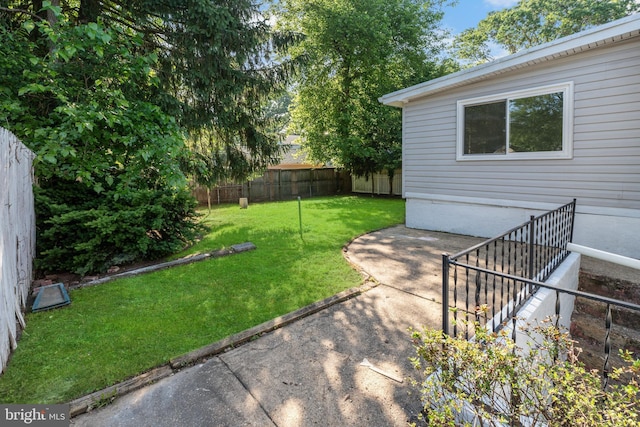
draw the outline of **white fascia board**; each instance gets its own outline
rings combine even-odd
[[[387,94],[379,98],[379,102],[391,106],[402,107],[412,100],[446,90],[465,85],[510,71],[531,65],[575,54],[594,48],[635,37],[640,35],[640,14],[634,14],[627,17],[538,46],[483,64]]]

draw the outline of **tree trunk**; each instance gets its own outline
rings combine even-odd
[[[57,17],[51,10],[47,10],[46,18],[50,25],[53,26],[57,23]],[[60,5],[60,0],[51,0],[51,5],[59,7]]]

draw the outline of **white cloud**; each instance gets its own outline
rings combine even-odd
[[[505,8],[514,6],[520,1],[518,0],[484,0],[484,2],[492,7],[501,8]]]

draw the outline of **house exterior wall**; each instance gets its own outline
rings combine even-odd
[[[488,237],[503,231],[537,213],[577,199],[576,243],[629,256],[640,257],[640,173],[640,37],[620,43],[523,68],[477,83],[471,84],[410,102],[403,107],[403,195],[407,200],[407,226],[462,233]],[[486,96],[573,81],[573,149],[571,159],[456,161],[456,104],[458,100]]]

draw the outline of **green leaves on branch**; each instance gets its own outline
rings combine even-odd
[[[504,330],[499,333],[491,333],[477,324],[474,337],[471,341],[446,335],[436,330],[411,331],[416,354],[412,361],[420,375],[413,383],[419,388],[425,416],[424,422],[430,426],[466,426],[479,425],[500,427],[508,425],[581,426],[640,426],[640,360],[634,360],[629,352],[620,351],[626,365],[615,367],[609,375],[610,386],[604,392],[601,372],[588,370],[578,359],[580,351],[566,333],[560,331],[546,320],[539,325],[527,325],[518,338],[530,343],[524,349],[517,346]]]
[[[203,175],[195,174],[196,180],[207,183],[223,179],[244,179],[278,161],[280,151],[277,136],[273,131],[273,121],[264,115],[264,107],[270,99],[278,97],[287,86],[297,61],[284,57],[276,61],[275,54],[285,48],[297,38],[288,32],[274,32],[254,1],[247,0],[219,1],[197,0],[174,0],[166,2],[138,2],[129,11],[132,21],[154,32],[146,38],[156,46],[159,57],[158,77],[164,90],[173,96],[161,105],[175,116],[180,126],[189,133],[189,148],[194,154],[189,162],[193,167],[190,172],[211,171]]]
[[[491,13],[474,28],[466,30],[456,37],[454,44],[454,50],[457,57],[473,64],[492,60],[489,45],[495,43],[509,54],[579,32],[585,29],[612,21],[640,11],[640,4],[634,0],[608,0],[604,1],[582,0],[520,0],[515,6]]]
[[[154,259],[174,253],[193,240],[200,229],[196,222],[195,201],[186,189],[132,189],[125,193],[112,190],[103,190],[98,198],[95,194],[95,189],[80,186],[75,182],[56,181],[54,186],[45,185],[36,189],[37,224],[39,230],[38,245],[40,249],[35,265],[45,271],[54,270],[71,271],[82,275],[94,272],[103,272],[113,265],[120,265],[143,259]]]
[[[179,167],[184,145],[182,132],[175,121],[157,103],[159,92],[158,81],[151,70],[157,62],[157,54],[144,55],[143,40],[118,27],[108,28],[99,21],[77,26],[60,14],[54,25],[45,20],[26,21],[21,24],[24,31],[10,32],[11,26],[20,26],[5,19],[0,30],[0,66],[4,71],[1,77],[0,124],[12,131],[36,153],[35,172],[40,187],[36,193],[38,267],[45,271],[68,270],[84,274],[104,270],[111,264],[162,256],[182,247],[193,235],[195,213],[191,196],[186,191],[186,179]]]
[[[301,42],[290,47],[288,53],[292,58],[301,58],[305,61],[297,82],[297,95],[293,102],[292,117],[292,131],[302,134],[306,149],[317,162],[329,162],[346,168],[357,175],[366,175],[386,169],[394,170],[401,164],[401,111],[380,105],[378,98],[386,93],[441,75],[444,70],[433,58],[440,52],[440,35],[435,26],[442,15],[437,9],[439,1],[419,2],[411,0],[280,0],[274,9],[278,27],[288,31],[299,31],[304,37]]]
[[[11,130],[36,152],[36,175],[48,198],[56,199],[56,191],[65,192],[72,186],[77,197],[64,200],[65,211],[50,210],[51,217],[43,217],[39,232],[59,236],[72,223],[103,224],[85,210],[85,205],[118,223],[115,209],[130,210],[121,201],[137,200],[150,192],[180,197],[186,185],[185,172],[201,183],[232,178],[243,179],[277,161],[280,149],[273,127],[274,121],[264,116],[266,102],[284,90],[295,65],[295,60],[273,61],[274,54],[297,38],[285,32],[274,33],[255,2],[248,0],[186,0],[113,2],[96,0],[50,2],[33,0],[22,2],[11,1],[0,12],[0,124]],[[77,260],[74,269],[88,272],[115,258],[109,256],[95,262],[82,258],[91,254],[51,256],[55,239],[37,238],[39,255],[49,263],[40,264],[43,269],[72,268],[55,260]],[[163,203],[169,217],[188,231],[193,214],[190,210],[176,209],[184,204]],[[131,230],[155,230],[159,228],[145,223],[147,215],[125,215]],[[127,240],[112,238],[113,251],[144,257],[164,252],[155,250],[132,251],[118,246]],[[92,243],[90,247],[74,243],[74,251],[104,252]],[[178,231],[174,238],[160,232],[162,242],[187,235]],[[88,233],[87,242],[96,242]],[[134,226],[132,217],[141,221]]]

